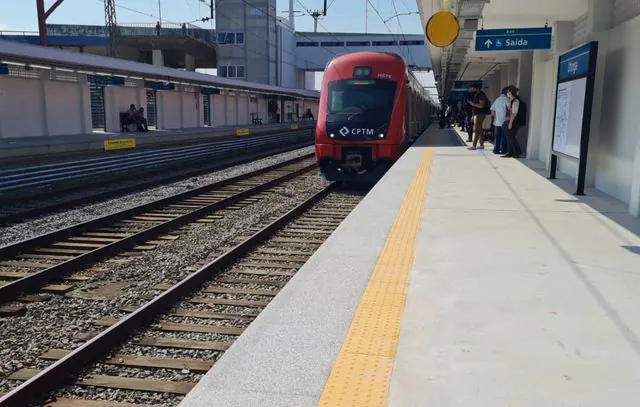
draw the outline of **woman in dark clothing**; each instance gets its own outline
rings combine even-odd
[[[503,125],[503,132],[507,135],[508,145],[508,153],[501,157],[507,158],[511,157],[516,158],[520,158],[522,151],[521,147],[517,139],[517,134],[519,129],[519,125],[516,119],[519,110],[520,100],[517,94],[519,89],[512,85],[507,88],[507,96],[509,100],[507,107],[507,119]]]

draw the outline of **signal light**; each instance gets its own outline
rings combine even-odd
[[[357,67],[354,69],[353,76],[355,78],[359,78],[370,77],[373,70],[369,67]]]

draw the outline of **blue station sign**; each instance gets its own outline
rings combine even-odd
[[[123,77],[113,76],[91,75],[88,75],[87,78],[89,83],[99,86],[125,86],[125,80]]]
[[[469,98],[469,94],[468,91],[464,90],[452,90],[449,95],[449,101],[452,102],[463,102]]]
[[[175,90],[175,84],[170,82],[164,82],[145,80],[144,83],[145,88],[149,89],[158,90]]]
[[[0,75],[8,75],[9,73],[9,68],[7,64],[0,64]]]
[[[465,90],[469,90],[473,87],[483,88],[483,81],[481,80],[463,80],[459,81],[455,81],[453,87],[453,89]]]
[[[202,95],[213,95],[220,94],[220,89],[216,88],[212,88],[202,87],[200,89]]]
[[[475,51],[510,51],[525,50],[550,49],[552,40],[552,28],[548,27],[543,27],[539,28],[500,29],[480,30],[476,32]]]
[[[561,81],[578,77],[585,76],[589,73],[589,63],[591,54],[593,50],[593,47],[592,43],[587,43],[560,56],[559,63],[559,69],[558,80]]]

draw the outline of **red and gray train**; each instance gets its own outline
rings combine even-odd
[[[414,139],[430,124],[435,108],[424,88],[409,69],[402,58],[398,54],[375,52],[356,52],[335,57],[326,67],[322,84],[315,136],[315,151],[321,174],[328,180],[345,182],[359,180],[374,180],[379,178],[402,154]]]

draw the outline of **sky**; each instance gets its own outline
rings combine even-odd
[[[319,19],[318,32],[362,32],[379,33],[423,34],[415,0],[328,0],[327,16]],[[117,23],[156,23],[162,13],[162,21],[177,23],[187,22],[207,28],[213,28],[212,22],[202,23],[200,19],[209,15],[208,0],[116,0]],[[104,24],[104,9],[103,0],[65,0],[46,21],[51,24],[82,24],[95,25]],[[36,0],[0,0],[0,31],[37,31]],[[325,0],[294,0],[294,8],[298,12],[295,22],[297,31],[313,31],[313,19],[307,11],[322,8]],[[277,0],[278,14],[286,18],[289,8],[289,0]],[[433,84],[431,78],[427,78],[422,81],[426,87]],[[45,6],[49,7],[55,0],[45,0]],[[369,16],[365,20],[365,12]],[[382,21],[390,19],[386,24]],[[398,14],[407,14],[395,17]]]

